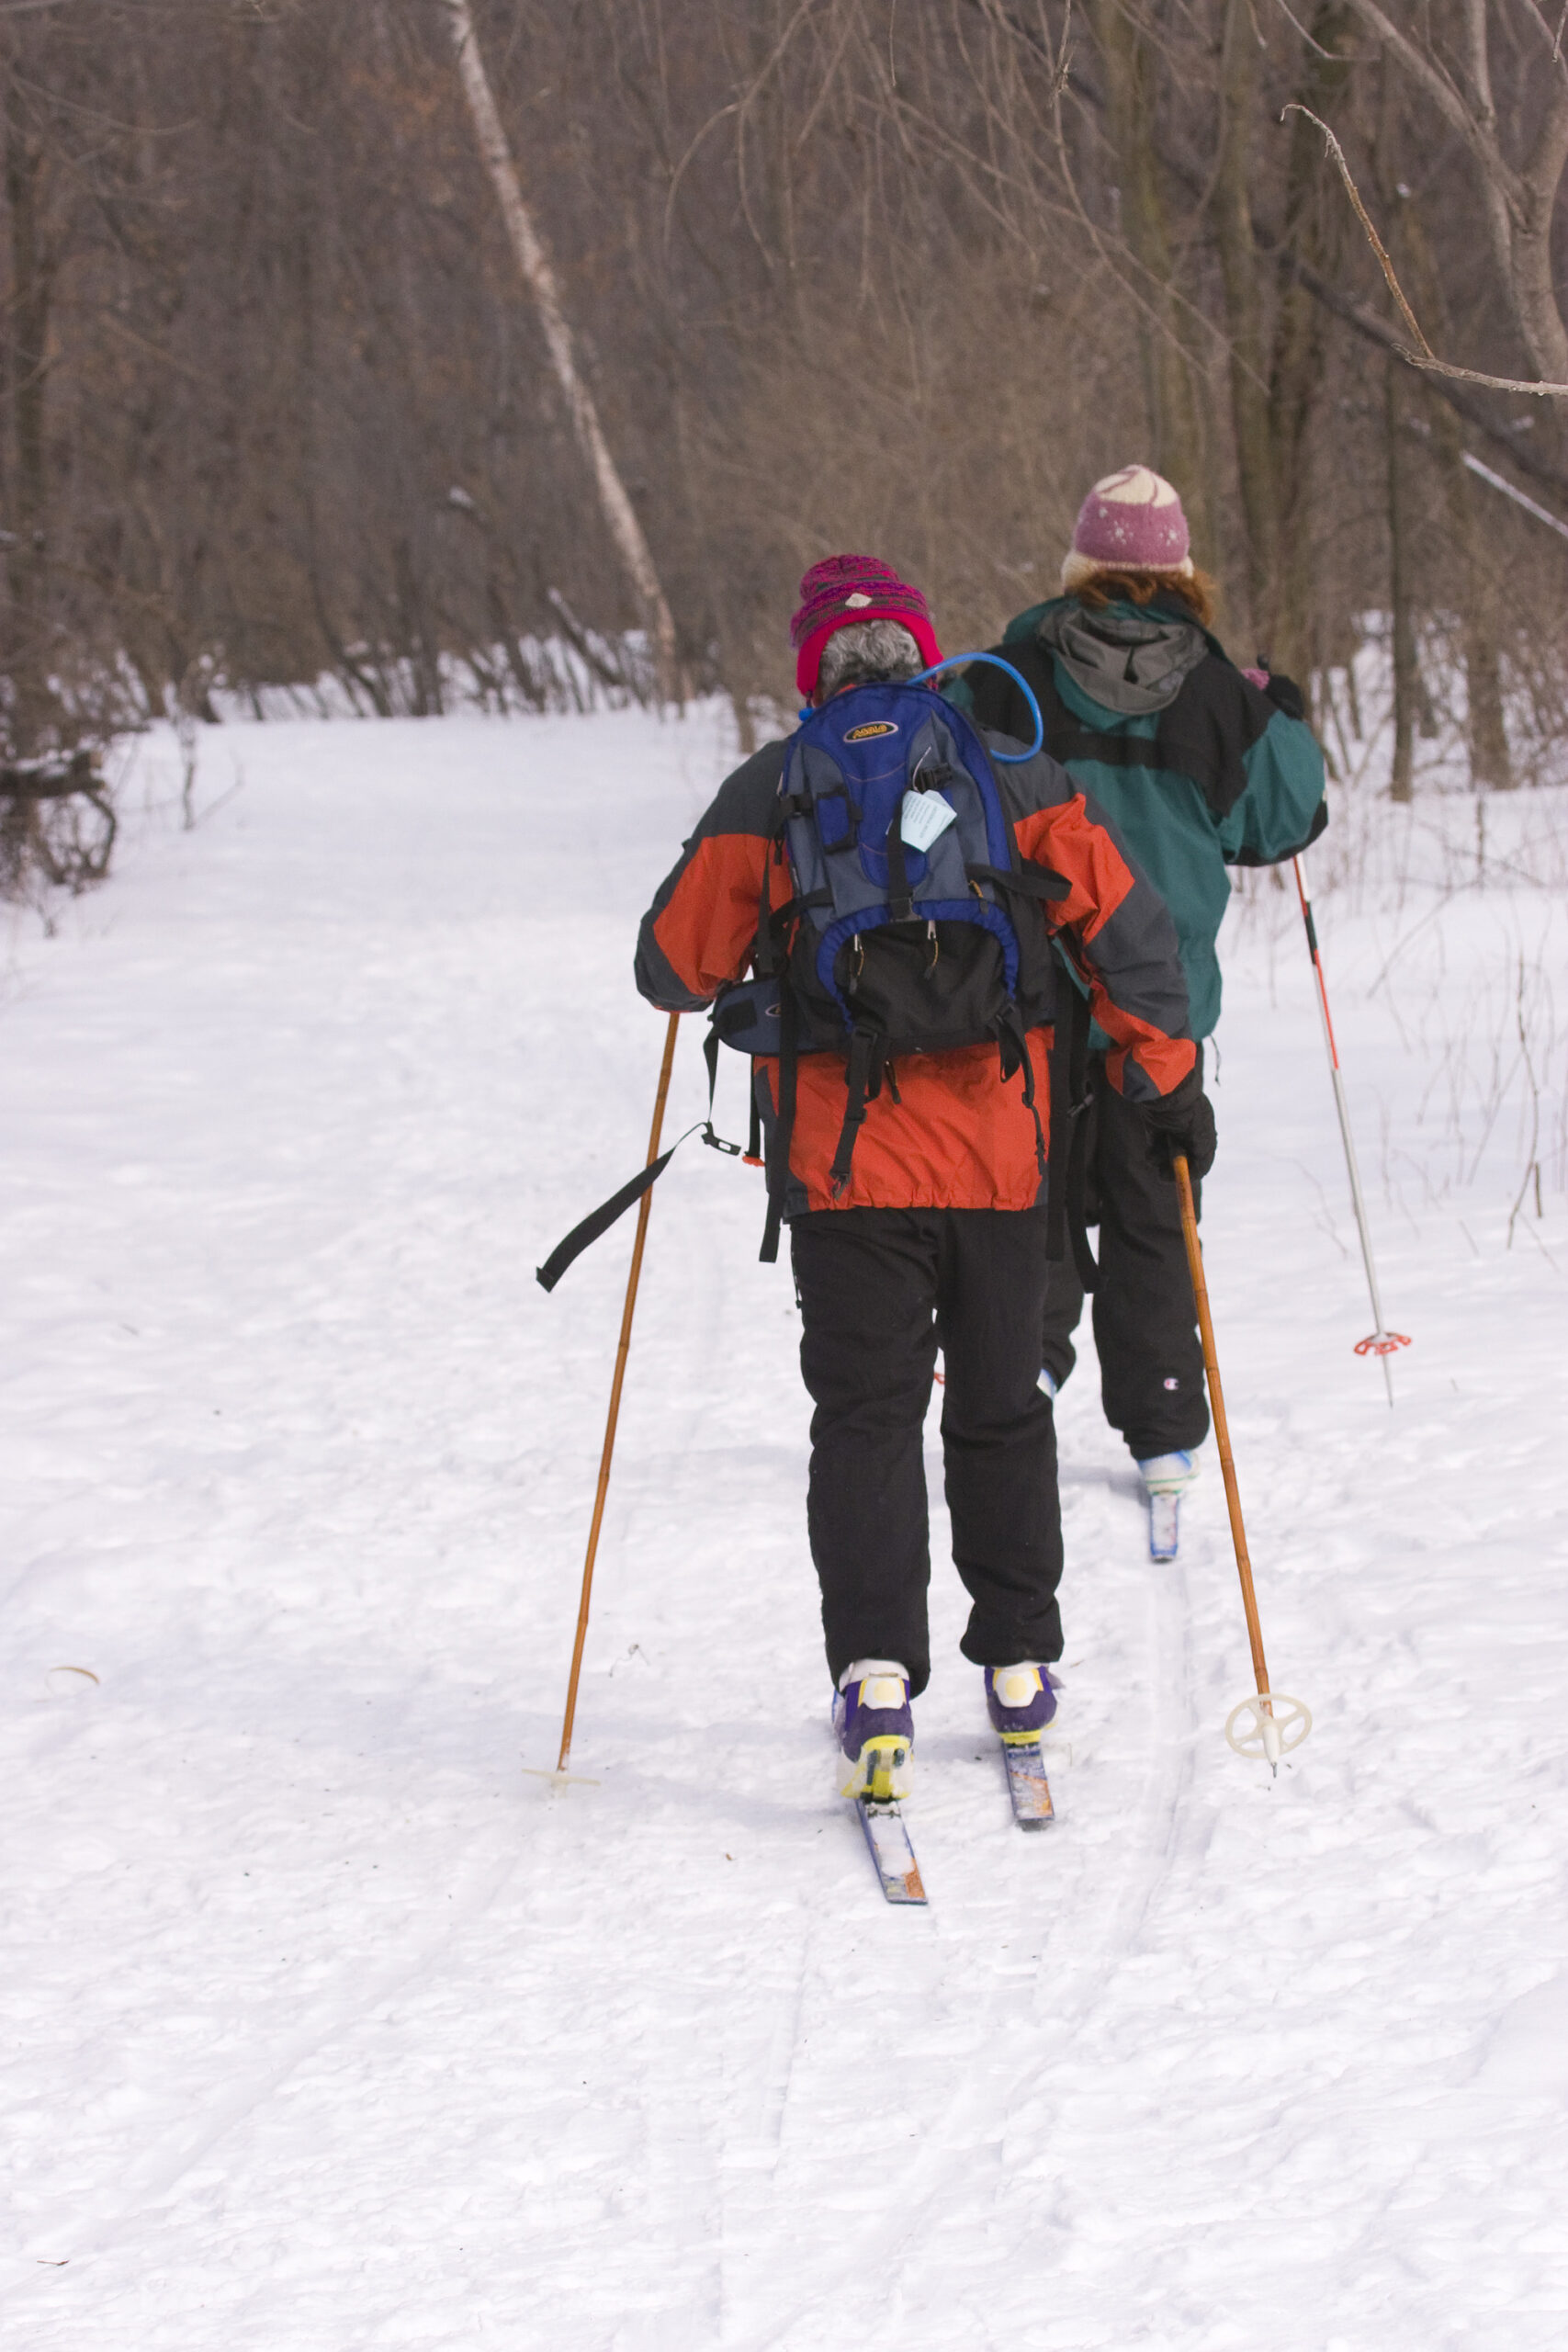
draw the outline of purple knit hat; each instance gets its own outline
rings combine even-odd
[[[886,618],[904,625],[915,639],[929,667],[942,659],[924,595],[878,559],[844,553],[824,559],[808,569],[800,582],[801,603],[791,621],[791,643],[797,651],[796,689],[807,698],[816,692],[823,649],[836,628],[859,622]]]
[[[1068,593],[1102,570],[1164,572],[1178,576],[1191,576],[1189,528],[1178,492],[1169,482],[1147,467],[1134,463],[1100,480],[1082,503],[1070,550],[1062,566],[1062,584]]]

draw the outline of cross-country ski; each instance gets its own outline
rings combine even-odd
[[[924,1905],[928,1899],[901,1808],[897,1799],[856,1798],[855,1809],[885,1900],[893,1905]]]
[[[1055,1818],[1047,1775],[1044,1751],[1039,1739],[1002,1736],[1000,1746],[1014,1818],[1020,1827],[1031,1831],[1044,1827]]]

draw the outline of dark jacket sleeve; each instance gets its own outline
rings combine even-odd
[[[1294,718],[1272,707],[1265,729],[1242,755],[1246,782],[1242,796],[1219,827],[1222,850],[1227,864],[1246,866],[1278,863],[1302,851],[1319,836],[1327,823],[1325,762],[1321,749],[1304,719]]]
[[[725,984],[741,978],[750,962],[768,873],[771,824],[785,759],[783,742],[765,746],[726,780],[660,888],[640,927],[634,967],[637,989],[663,1012],[701,1011]]]

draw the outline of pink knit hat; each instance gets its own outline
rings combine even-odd
[[[1134,463],[1098,481],[1081,505],[1070,550],[1062,566],[1062,584],[1068,593],[1102,570],[1153,571],[1190,577],[1190,532],[1176,488],[1147,467]]]
[[[823,650],[829,637],[840,627],[882,618],[902,624],[914,636],[928,666],[942,659],[924,595],[878,559],[847,553],[823,559],[807,571],[800,582],[801,604],[791,621],[791,643],[797,651],[796,689],[807,698],[816,691]]]

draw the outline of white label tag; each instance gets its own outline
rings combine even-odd
[[[938,791],[920,793],[908,791],[903,797],[899,826],[900,838],[905,843],[919,852],[928,851],[947,827],[955,821],[955,811]]]

